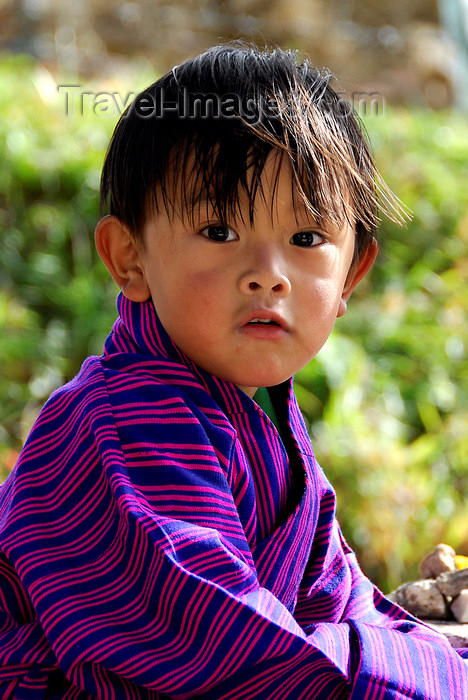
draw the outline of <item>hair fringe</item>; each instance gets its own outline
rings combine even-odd
[[[375,234],[382,214],[400,226],[410,218],[409,211],[392,192],[378,171],[371,153],[365,128],[354,111],[330,85],[332,73],[311,67],[307,60],[299,62],[298,53],[277,48],[262,51],[241,41],[212,49],[175,67],[136,98],[118,122],[106,155],[101,182],[101,206],[120,218],[136,238],[141,238],[146,217],[163,208],[169,216],[192,217],[202,201],[208,200],[223,224],[232,216],[242,217],[240,195],[247,196],[249,221],[254,221],[256,197],[266,198],[261,177],[266,161],[273,149],[279,155],[272,196],[276,191],[280,168],[286,161],[291,168],[293,201],[301,202],[314,219],[340,224],[347,220],[355,226],[358,239],[357,250],[365,249]],[[233,115],[181,118],[171,112],[148,120],[138,114],[138,100],[145,96],[161,107],[166,99],[180,108],[188,94],[193,99],[198,95],[237,96],[240,105],[251,104],[252,115],[237,109]]]

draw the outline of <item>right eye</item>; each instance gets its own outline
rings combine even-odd
[[[316,231],[302,231],[304,232],[299,232],[293,235],[291,239],[291,243],[296,246],[300,247],[311,248],[316,247],[321,244],[325,241],[324,235]]]
[[[201,235],[213,241],[218,242],[228,242],[232,241],[237,240],[237,236],[233,230],[223,225],[219,224],[211,224],[200,231]]]

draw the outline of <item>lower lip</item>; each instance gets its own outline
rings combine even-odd
[[[240,330],[244,336],[251,338],[269,340],[280,340],[286,337],[288,333],[283,327],[275,325],[259,324],[246,324],[240,328]]]

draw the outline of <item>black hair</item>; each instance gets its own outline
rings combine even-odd
[[[170,215],[190,215],[200,202],[208,200],[222,223],[240,213],[239,197],[242,192],[248,196],[250,221],[253,220],[256,196],[263,195],[261,177],[267,157],[274,149],[278,155],[278,169],[285,160],[292,169],[292,196],[302,202],[316,220],[341,224],[346,217],[356,229],[355,258],[366,250],[377,229],[380,208],[395,221],[404,218],[399,203],[380,177],[369,148],[364,131],[350,104],[330,86],[332,76],[311,66],[307,60],[300,62],[296,52],[274,49],[260,50],[252,46],[229,44],[215,47],[177,66],[138,95],[117,122],[105,159],[101,181],[101,212],[114,214],[125,224],[133,237],[141,241],[143,226],[148,216],[164,207]]]

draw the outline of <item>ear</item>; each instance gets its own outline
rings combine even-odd
[[[136,244],[124,225],[116,216],[108,215],[101,219],[98,223],[95,230],[95,242],[98,253],[116,283],[126,297],[133,301],[141,302],[147,300],[150,296],[150,292],[140,260]]]
[[[365,251],[351,267],[348,274],[340,301],[337,317],[343,316],[347,309],[347,302],[355,288],[371,269],[374,263],[378,253],[378,244],[375,238],[373,238]]]

